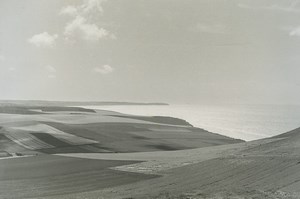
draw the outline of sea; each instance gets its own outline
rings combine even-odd
[[[194,126],[204,129],[208,131],[247,141],[265,138],[277,135],[294,129],[300,127],[300,105],[190,105],[174,105],[165,106],[159,105],[124,105],[102,106],[83,106],[87,108],[116,111],[121,113],[146,116],[167,116],[180,118],[185,120]]]

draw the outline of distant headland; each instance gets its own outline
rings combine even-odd
[[[0,106],[97,106],[126,105],[157,105],[166,106],[170,104],[159,102],[148,102],[144,103],[140,102],[129,102],[109,101],[56,101],[38,100],[0,100]]]

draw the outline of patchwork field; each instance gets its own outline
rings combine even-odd
[[[195,128],[185,121],[180,119],[165,117],[153,117],[131,116],[109,111],[93,110],[74,107],[65,107],[1,106],[0,111],[0,162],[0,183],[1,187],[0,198],[17,198],[44,197],[48,196],[61,197],[66,194],[72,194],[96,190],[158,177],[159,175],[146,174],[110,169],[114,167],[136,163],[141,161],[131,161],[88,159],[74,157],[56,156],[63,153],[72,154],[114,154],[157,151],[170,151],[242,142],[237,140]]]
[[[245,142],[209,132],[192,126],[184,120],[167,117],[154,117],[134,116],[108,111],[95,110],[67,107],[42,107],[9,106],[0,108],[0,198],[125,198],[300,198],[300,129],[271,138],[249,142]]]

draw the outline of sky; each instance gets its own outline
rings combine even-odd
[[[0,0],[0,99],[40,100],[109,101],[157,102],[198,104],[207,103],[266,104],[300,104],[300,98],[300,1],[294,0],[149,0]]]

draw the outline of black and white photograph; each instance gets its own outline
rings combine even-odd
[[[300,199],[300,0],[0,0],[0,199]]]

